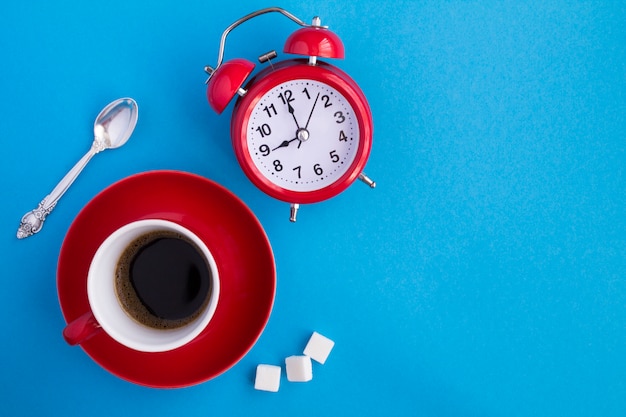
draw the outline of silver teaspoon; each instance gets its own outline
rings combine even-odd
[[[17,238],[22,239],[30,236],[40,231],[47,216],[53,209],[61,197],[75,180],[94,155],[106,149],[118,148],[127,142],[135,127],[138,117],[138,105],[132,98],[121,98],[110,103],[100,112],[94,123],[94,139],[90,149],[63,178],[53,190],[39,203],[38,207],[23,216],[17,233]]]

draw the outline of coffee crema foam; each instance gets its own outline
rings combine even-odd
[[[182,327],[192,322],[199,317],[208,305],[212,290],[211,283],[211,274],[208,264],[201,251],[196,244],[182,234],[172,231],[160,230],[143,234],[130,243],[123,252],[118,261],[115,279],[115,291],[119,302],[126,314],[139,324],[156,329],[174,329]],[[207,276],[199,286],[198,291],[205,291],[204,299],[197,309],[191,314],[181,318],[172,319],[156,315],[145,305],[133,284],[132,269],[133,263],[142,252],[160,239],[176,239],[184,242],[191,246],[203,260],[202,267]],[[165,293],[168,288],[163,288]],[[163,294],[165,298],[168,294]]]

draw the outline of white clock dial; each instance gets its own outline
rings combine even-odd
[[[307,79],[298,79],[285,82],[274,87],[261,97],[252,110],[246,130],[246,136],[248,151],[257,169],[275,185],[291,191],[306,192],[321,189],[335,182],[347,172],[356,157],[359,139],[359,127],[355,112],[345,97],[335,89],[324,83]]]

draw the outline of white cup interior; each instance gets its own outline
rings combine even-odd
[[[148,219],[130,223],[116,230],[102,243],[94,256],[89,269],[87,286],[89,303],[95,318],[106,333],[120,343],[135,350],[149,352],[158,352],[171,350],[187,344],[202,332],[211,319],[216,309],[220,291],[218,268],[211,253],[202,240],[186,228],[176,223],[158,219]],[[211,272],[212,286],[209,302],[200,316],[193,321],[179,328],[163,330],[151,328],[137,322],[126,313],[117,298],[115,288],[115,272],[118,261],[125,248],[139,236],[155,230],[166,230],[181,233],[195,243],[206,259]]]

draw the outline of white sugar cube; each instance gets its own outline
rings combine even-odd
[[[319,363],[324,364],[334,346],[334,341],[314,331],[306,346],[303,353]]]
[[[286,372],[288,381],[293,382],[306,382],[312,380],[312,365],[310,357],[306,356],[300,356],[296,355],[285,358]]]
[[[259,364],[256,371],[256,375],[254,388],[258,390],[274,392],[278,392],[280,383],[281,371],[281,367],[272,365]]]

